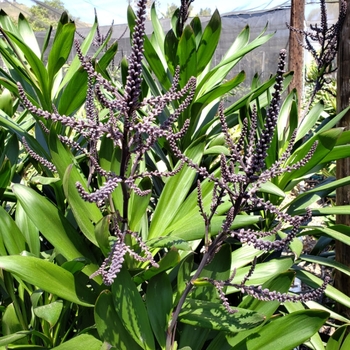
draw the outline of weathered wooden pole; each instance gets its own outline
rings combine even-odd
[[[290,31],[289,42],[289,70],[294,71],[293,79],[289,87],[289,91],[295,88],[298,94],[298,107],[299,117],[301,114],[301,110],[303,97],[304,75],[304,48],[300,44],[298,40],[298,34],[293,31]],[[299,29],[303,30],[304,26],[305,0],[292,0],[291,3],[290,26]],[[301,36],[300,38],[302,41],[303,39]]]
[[[337,111],[339,112],[350,105],[350,0],[347,0],[347,12],[344,24],[341,31],[337,61],[338,66],[337,77]],[[341,263],[350,268],[350,247],[340,241],[336,241],[336,261]],[[350,295],[350,277],[336,270],[335,281],[335,287],[348,296]],[[350,158],[346,158],[337,161],[336,168],[336,173],[337,179],[340,179],[350,175]],[[350,186],[344,186],[336,190],[336,205],[346,205],[350,204]],[[347,130],[350,130],[350,113],[348,112],[339,123],[338,126],[343,127]],[[350,226],[350,213],[347,215],[337,215],[337,223]],[[349,318],[350,316],[350,309],[342,305],[338,304],[338,312]]]

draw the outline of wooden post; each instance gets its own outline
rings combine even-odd
[[[348,8],[344,25],[341,33],[338,53],[337,90],[337,112],[339,112],[350,105],[350,0],[347,0],[347,8]],[[350,247],[342,242],[336,241],[336,260],[348,267],[350,267]],[[350,277],[338,271],[336,271],[335,280],[335,287],[345,294],[350,296]],[[350,175],[350,158],[337,160],[336,171],[337,179],[340,179]],[[336,190],[336,205],[345,205],[350,204],[350,186],[344,186]],[[337,215],[337,224],[342,224],[350,227],[350,213],[347,215]],[[347,130],[350,130],[350,113],[348,112],[339,123],[338,126],[343,127]],[[338,304],[338,312],[349,318],[350,316],[350,309],[342,305]]]
[[[303,97],[304,75],[304,48],[299,44],[298,39],[298,35],[294,32],[290,31],[289,42],[289,70],[294,71],[294,76],[292,81],[289,87],[289,91],[295,88],[298,94],[298,108],[299,116],[301,116],[301,110]],[[290,26],[299,29],[303,30],[304,26],[305,0],[292,0],[291,5]],[[304,39],[300,36],[301,40]]]

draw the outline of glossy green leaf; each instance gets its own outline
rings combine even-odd
[[[147,241],[147,245],[152,248],[165,248],[163,247],[169,248],[173,248],[173,247],[179,250],[187,251],[191,251],[191,246],[188,244],[186,240],[180,238],[173,235],[170,236],[158,237]]]
[[[93,336],[89,334],[80,334],[56,347],[55,347],[51,349],[58,350],[88,350],[86,349],[93,350],[101,350],[102,342]]]
[[[109,78],[109,80],[111,80],[106,73],[106,70],[109,65],[113,60],[114,59],[118,49],[118,42],[113,42],[108,48],[101,58],[98,60],[95,68],[97,72],[102,74],[105,78]]]
[[[151,267],[136,275],[132,278],[137,285],[149,280],[156,275],[164,271],[166,271],[177,265],[180,261],[180,257],[178,252],[177,250],[173,248],[158,262],[159,266],[158,268],[154,267]]]
[[[9,90],[4,88],[0,95],[0,109],[6,114],[10,117],[14,116],[13,115],[13,101],[12,96]]]
[[[167,73],[163,66],[164,65],[159,64],[159,58],[157,53],[149,39],[145,35],[144,48],[144,55],[151,69],[156,76],[159,81],[161,85],[164,89],[169,89],[171,85],[171,83]]]
[[[59,210],[50,202],[44,197],[39,194],[32,189],[15,183],[13,186],[13,191],[20,202],[24,210],[35,225],[45,237],[57,250],[61,254],[68,260],[72,260],[84,256],[94,262],[94,257],[87,247],[82,238]],[[98,265],[90,264],[84,270],[89,276],[98,269]],[[50,220],[43,220],[43,218],[50,218]]]
[[[0,349],[4,350],[9,347],[4,347],[10,344],[14,343],[18,344],[18,341],[22,339],[27,337],[30,332],[28,331],[21,331],[14,333],[0,337],[0,345],[2,348]]]
[[[252,310],[257,312],[265,316],[267,320],[271,318],[276,311],[280,304],[280,301],[261,301],[251,296],[246,296],[243,300],[238,306],[241,308]],[[295,275],[292,271],[288,271],[277,276],[269,280],[262,285],[263,289],[267,288],[271,291],[275,291],[283,293],[287,293],[289,291],[290,287]],[[249,337],[250,334],[257,332],[257,329],[252,329],[237,333],[233,335],[228,335],[230,345],[233,347],[238,344],[245,339]],[[261,329],[265,325],[261,325],[258,329]]]
[[[197,16],[191,20],[190,24],[193,30],[195,37],[196,44],[197,48],[199,47],[200,42],[202,38],[202,24],[200,18]],[[197,55],[198,53],[198,49],[197,50]],[[198,73],[198,69],[197,67],[197,71]],[[197,57],[198,59],[198,54]]]
[[[302,254],[301,256],[300,254],[300,259],[313,263],[322,265],[323,266],[328,266],[336,269],[341,272],[350,276],[350,268],[338,262],[331,259],[318,256],[315,256],[306,254]],[[350,243],[350,236],[348,242]]]
[[[52,159],[63,183],[63,188],[68,201],[70,205],[75,218],[80,228],[88,239],[97,246],[94,230],[94,224],[95,224],[102,219],[102,215],[96,204],[87,202],[82,199],[76,187],[76,183],[78,182],[85,186],[86,181],[78,170],[74,164],[74,160],[72,155],[62,144],[55,133],[52,131],[50,132],[49,143],[50,151]]]
[[[324,198],[338,188],[350,184],[350,176],[344,178],[335,180],[337,179],[331,177],[327,179],[326,183],[317,185],[313,188],[302,193],[299,193],[297,197],[293,201],[289,203],[288,208],[288,213],[292,213],[299,209],[305,208],[311,203],[315,202],[314,198]]]
[[[137,195],[135,192],[132,192],[129,202],[128,219],[130,229],[135,232],[139,232],[141,222],[141,218],[147,213],[147,209],[151,196],[151,191],[148,195],[142,196]],[[138,186],[142,191],[147,190],[151,190],[152,185],[149,178],[143,178],[138,185]]]
[[[67,84],[67,85],[63,91],[58,104],[58,112],[64,115],[69,115],[76,111],[84,102],[86,98],[87,88],[87,73],[81,66],[74,74]]]
[[[210,20],[205,28],[202,36],[200,40],[199,46],[197,52],[197,75],[199,75],[211,61],[218,44],[220,38],[221,30],[221,17],[218,11],[219,10],[215,10]]]
[[[1,197],[5,190],[6,190],[10,183],[11,177],[11,164],[9,159],[5,159],[0,166],[0,197]]]
[[[344,341],[340,350],[347,350],[350,346],[350,334],[347,334],[347,335]]]
[[[114,307],[113,300],[113,296],[111,292],[106,290],[101,293],[96,303],[94,312],[94,316],[97,330],[101,340],[108,343],[113,346],[120,350],[125,350],[134,349],[136,350],[141,349],[137,343],[133,339],[126,330],[123,325]]]
[[[179,83],[181,88],[184,87],[190,78],[197,75],[197,56],[195,39],[193,31],[191,26],[187,25],[184,29],[178,44],[177,51],[177,58],[178,62],[177,63],[180,67],[180,81]]]
[[[281,259],[276,259],[266,262],[257,264],[252,275],[246,284],[249,285],[260,285],[284,272],[288,271],[293,265],[293,260],[290,258],[279,258]],[[232,283],[240,284],[244,277],[248,272],[252,266],[248,266],[246,267],[236,269],[236,273],[232,282]],[[237,288],[229,287],[227,289],[227,293],[237,292]],[[232,262],[234,267],[234,260],[233,262]]]
[[[239,332],[256,327],[265,321],[265,317],[262,315],[253,311],[239,308],[233,308],[238,312],[231,314],[228,312],[221,303],[216,303],[202,300],[192,299],[187,299],[181,311],[179,317],[180,322],[196,326],[197,327],[207,328],[215,330],[230,332]]]
[[[337,146],[332,149],[322,160],[323,163],[328,163],[336,160],[345,158],[350,157],[349,145],[340,145],[342,146]]]
[[[167,273],[164,272],[151,278],[147,287],[147,295],[146,302],[147,310],[151,326],[158,342],[162,348],[165,348],[166,342],[166,333],[168,326],[172,309],[173,304],[172,295],[172,287]],[[161,297],[158,296],[161,291]]]
[[[10,255],[12,256],[0,256],[0,267],[5,270],[10,272],[25,281],[41,289],[82,306],[92,306],[88,300],[83,300],[85,298],[76,293],[79,289],[75,283],[74,277],[70,272],[51,262],[30,256]]]
[[[350,211],[350,205],[344,205],[342,206],[337,206],[329,207],[317,208],[311,209],[313,217],[314,216],[333,215],[348,215]],[[295,210],[295,215],[302,215],[305,213],[305,209]]]
[[[21,206],[19,201],[16,206],[16,213],[15,220],[16,224],[20,230],[25,239],[27,246],[28,244],[29,252],[38,258],[40,255],[40,239],[38,230]]]
[[[63,305],[62,301],[56,301],[49,304],[40,306],[33,308],[33,311],[36,316],[43,319],[49,323],[51,328],[56,325],[56,324],[60,317],[61,313],[63,309]]]
[[[2,206],[0,206],[0,222],[1,228],[0,232],[1,238],[5,246],[8,253],[12,255],[19,254],[26,249],[25,245],[25,241],[21,231],[18,227],[15,222]],[[4,255],[7,255],[4,251]]]
[[[50,110],[52,106],[48,106],[50,95],[49,86],[48,75],[45,67],[42,61],[36,55],[28,45],[11,33],[7,32],[7,36],[18,46],[25,56],[27,60],[31,70],[39,84],[38,86],[43,94],[44,98],[41,102],[45,104],[43,107]]]
[[[316,333],[323,324],[329,315],[328,312],[312,310],[303,310],[278,318],[261,328],[257,333],[253,333],[251,336],[232,348],[235,350],[265,350],[269,349],[289,350],[299,345]]]
[[[172,220],[181,204],[184,200],[193,183],[196,174],[194,170],[185,165],[178,174],[170,178],[167,182],[160,197],[153,215],[149,233],[149,239],[165,235],[165,230]],[[199,163],[204,149],[204,144],[201,142],[197,142],[186,151],[185,155],[191,159],[195,163]],[[181,191],[177,190],[181,188]]]
[[[172,73],[173,75],[177,64],[177,58],[176,54],[178,46],[178,39],[175,34],[172,30],[169,30],[165,37],[164,45],[164,49],[165,55],[169,69]],[[160,78],[157,75],[158,79]]]
[[[223,83],[213,86],[197,99],[194,101],[193,106],[191,110],[196,116],[206,106],[217,99],[221,99],[223,95],[229,92],[240,84],[244,81],[246,76],[244,71],[240,72],[231,79]]]
[[[182,295],[186,287],[188,282],[191,278],[191,276],[194,260],[194,256],[195,255],[191,254],[184,258],[179,267],[179,269],[177,275],[177,296],[176,300],[178,301]]]
[[[249,52],[260,46],[269,40],[273,35],[267,35],[258,37],[248,44],[246,44],[246,34],[241,35],[235,40],[238,41],[237,47],[239,47],[239,49],[230,55],[225,56],[223,60],[203,78],[198,87],[198,96],[202,96],[214,86],[222,81],[237,63]],[[243,32],[247,32],[249,38],[249,28],[245,28]],[[228,51],[231,52],[231,50]]]
[[[70,82],[73,76],[79,68],[81,65],[80,61],[78,57],[79,56],[75,56],[73,60],[70,64],[66,73],[60,85],[59,90],[59,91],[69,82]],[[86,55],[94,39],[98,24],[97,22],[97,18],[95,16],[95,20],[93,25],[89,33],[84,40],[80,48],[83,54]]]
[[[295,95],[295,91],[292,91],[292,92],[288,94],[281,107],[277,122],[277,133],[279,148],[279,153],[281,156],[282,147],[285,143],[285,141],[289,139],[293,130],[290,130],[288,134],[286,134],[287,128],[289,121],[292,108],[294,102],[296,97]]]
[[[266,193],[278,196],[284,198],[286,195],[284,191],[282,190],[277,186],[271,182],[269,181],[267,181],[260,186],[259,191],[259,192]]]
[[[313,288],[319,288],[323,284],[323,280],[306,271],[300,270],[296,270],[297,276],[302,282]],[[339,290],[328,284],[325,291],[325,295],[330,298],[348,307],[350,307],[350,297],[339,291]]]
[[[2,313],[1,321],[2,327],[2,334],[5,335],[10,335],[14,333],[18,333],[23,332],[25,331],[27,326],[24,324],[23,326],[23,321],[21,323],[21,318],[23,319],[23,316],[21,311],[16,300],[13,301],[15,302],[13,302],[6,306],[6,307]],[[20,343],[26,343],[25,339],[23,342],[21,341]],[[4,341],[7,341],[6,337]]]
[[[171,225],[165,230],[164,234],[176,237],[182,239],[186,241],[191,241],[204,238],[205,228],[203,219],[198,212],[196,215],[188,216],[182,220]],[[262,218],[258,216],[244,215],[237,215],[231,227],[233,229],[239,228],[247,226],[258,223]],[[216,235],[221,229],[222,224],[225,218],[224,216],[214,216],[211,223],[211,235]]]
[[[155,49],[158,53],[160,59],[164,67],[165,65],[166,67],[166,62],[164,50],[165,35],[163,29],[162,25],[157,15],[156,8],[156,3],[153,2],[150,13],[151,17],[152,24],[154,32],[153,33],[154,37],[154,41],[152,41],[152,43]]]
[[[340,350],[343,340],[347,333],[347,327],[349,326],[341,326],[343,327],[339,327],[332,335],[329,339],[327,343],[326,350]]]
[[[221,281],[225,281],[229,279],[231,274],[231,269],[230,271],[231,263],[231,250],[229,245],[223,245],[220,250],[220,254],[216,254],[211,262],[205,266],[199,277],[202,278],[209,278],[213,280]],[[216,289],[213,285],[209,284],[209,286],[200,286],[196,287],[193,293],[193,298],[196,299],[211,301],[217,301],[217,293]]]
[[[119,273],[112,286],[112,291],[114,298],[114,304],[118,314],[124,326],[139,346],[146,350],[153,350],[155,347],[153,333],[149,321],[146,309],[143,301],[136,287],[136,286],[127,270],[124,267]]]
[[[298,128],[297,136],[296,137],[296,141],[297,141],[301,139],[314,128],[315,125],[317,120],[318,120],[320,115],[324,109],[324,105],[322,102],[318,102],[310,111],[304,118]]]
[[[18,17],[18,30],[21,37],[23,41],[24,42],[30,47],[37,56],[39,59],[41,56],[41,52],[37,39],[33,30],[31,26],[27,20],[21,12]]]

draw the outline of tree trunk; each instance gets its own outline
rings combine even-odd
[[[349,106],[350,102],[350,0],[347,0],[348,10],[346,16],[345,22],[342,29],[339,45],[338,56],[337,89],[337,109],[338,113],[345,108]],[[336,261],[341,263],[350,268],[350,246],[338,241],[337,240],[335,249],[336,253]],[[336,270],[335,283],[335,287],[348,296],[350,295],[350,277]],[[345,158],[337,161],[336,171],[337,179],[340,179],[350,175],[350,158]],[[350,204],[350,186],[344,186],[336,190],[336,205],[346,205]],[[350,227],[350,212],[349,215],[337,215],[337,224],[342,224]],[[350,130],[350,113],[348,112],[339,123],[338,126],[343,127],[347,130]],[[338,303],[338,312],[350,319],[350,309]]]
[[[298,94],[298,108],[299,116],[301,116],[301,110],[303,98],[304,67],[304,48],[299,44],[298,37],[297,33],[290,31],[289,42],[289,70],[294,71],[293,79],[289,87],[289,92],[295,88]],[[292,0],[291,5],[290,26],[299,29],[304,30],[304,24],[305,0]],[[303,39],[301,36],[300,38],[302,41]]]

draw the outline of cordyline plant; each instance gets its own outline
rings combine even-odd
[[[314,81],[306,81],[314,85],[313,91],[312,91],[306,112],[308,112],[315,99],[317,93],[322,90],[323,90],[333,93],[325,86],[331,82],[329,75],[335,72],[337,68],[334,65],[334,61],[337,54],[341,31],[344,23],[347,10],[347,3],[345,0],[341,0],[339,4],[339,14],[337,22],[329,26],[325,0],[320,1],[321,22],[319,26],[316,24],[310,26],[310,31],[292,27],[287,22],[287,26],[291,31],[301,35],[298,39],[299,44],[311,54],[315,62],[317,72]]]
[[[189,279],[174,309],[167,331],[166,342],[167,349],[173,349],[176,341],[176,329],[180,314],[195,286],[205,284],[214,285],[228,313],[235,313],[235,308],[231,307],[225,293],[226,287],[233,287],[260,300],[285,302],[290,301],[305,301],[317,298],[323,293],[328,282],[327,277],[321,287],[308,293],[293,295],[272,291],[246,283],[254,273],[255,259],[248,273],[240,283],[233,283],[234,271],[229,279],[224,281],[201,277],[203,270],[215,257],[225,242],[232,238],[266,252],[286,250],[299,231],[302,224],[311,218],[310,210],[305,216],[292,216],[282,211],[272,203],[259,196],[258,192],[262,185],[273,178],[303,167],[312,157],[317,146],[316,141],[303,159],[291,165],[283,165],[291,154],[296,135],[295,131],[285,152],[275,163],[267,168],[265,160],[275,132],[279,111],[286,54],[284,50],[280,51],[279,64],[272,99],[263,124],[258,129],[259,119],[255,107],[244,120],[241,135],[237,143],[232,139],[225,118],[223,104],[219,106],[218,114],[228,153],[219,155],[219,171],[211,174],[207,168],[196,163],[180,149],[178,142],[187,132],[189,119],[177,130],[177,119],[192,102],[196,86],[196,79],[192,78],[178,90],[180,70],[176,69],[170,90],[160,96],[141,98],[143,52],[144,48],[146,0],[140,0],[133,35],[125,88],[122,92],[95,70],[91,59],[83,55],[78,43],[76,49],[82,66],[88,75],[88,85],[86,105],[86,119],[78,119],[42,109],[36,106],[28,99],[22,86],[18,84],[19,93],[24,105],[32,114],[51,122],[58,122],[71,130],[69,134],[82,136],[88,143],[88,148],[83,147],[75,140],[65,135],[57,135],[61,142],[89,158],[88,189],[80,182],[75,183],[77,190],[84,200],[96,204],[109,218],[110,233],[114,237],[111,241],[111,251],[98,270],[90,278],[101,275],[106,285],[112,285],[120,272],[127,256],[157,268],[159,264],[156,257],[142,239],[140,232],[134,232],[130,227],[129,201],[132,195],[149,196],[153,189],[141,187],[140,183],[144,178],[172,177],[179,173],[185,165],[197,173],[198,208],[204,221],[205,237],[197,270]],[[166,140],[172,152],[179,160],[179,165],[171,171],[148,170],[145,164],[146,157],[154,145],[161,140]],[[232,229],[235,219],[240,213],[261,210],[272,214],[276,222],[270,230]],[[99,155],[99,147],[102,139],[110,139],[119,156],[120,166],[117,172],[103,169]],[[213,217],[222,203],[229,203],[221,228],[215,236],[211,237],[211,225]],[[210,208],[206,210],[202,196],[202,183],[204,179],[214,183]],[[33,152],[23,139],[27,153],[51,171],[55,171],[55,165]],[[158,117],[167,105],[177,101],[177,107],[165,121],[159,122]],[[269,236],[275,236],[282,227],[289,227],[289,235],[279,240],[269,240]],[[96,98],[100,105],[109,110],[108,118],[104,121],[100,120],[96,104]],[[122,198],[122,207],[117,209],[113,200],[113,194],[119,187]],[[180,13],[184,24],[188,14],[188,2],[184,1]],[[43,120],[40,124],[44,132],[51,133]],[[99,186],[98,179],[103,179],[103,184]]]

